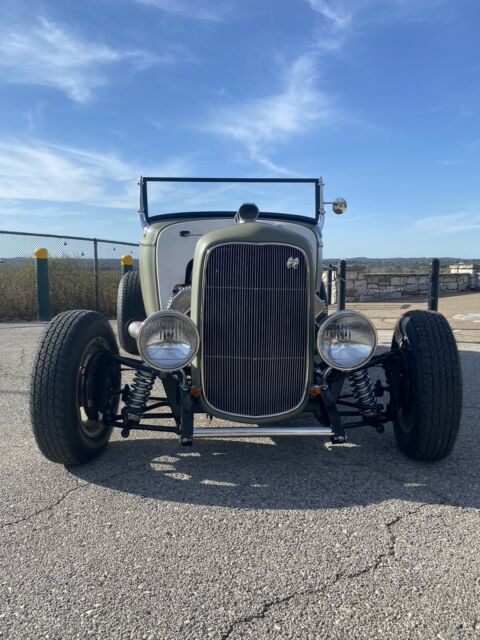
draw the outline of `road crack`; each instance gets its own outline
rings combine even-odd
[[[86,482],[84,483],[78,483],[73,487],[69,489],[64,492],[53,502],[39,509],[34,512],[22,517],[12,521],[1,524],[0,530],[10,526],[14,526],[33,519],[43,514],[51,511],[54,509],[73,493],[80,489],[90,486],[90,484]]]
[[[0,530],[12,526],[35,519],[39,516],[52,511],[71,495],[77,491],[82,489],[95,487],[113,478],[129,474],[137,469],[144,467],[143,463],[142,465],[137,465],[119,472],[97,479],[91,481],[79,482],[73,487],[65,491],[55,500],[49,504],[39,509],[34,512],[12,521],[4,523],[0,526]]]
[[[322,593],[327,589],[329,585],[324,585],[323,587],[315,589],[300,591],[302,592],[295,592],[284,597],[275,599],[264,603],[260,612],[251,614],[251,615],[240,618],[231,623],[221,637],[222,640],[227,640],[238,626],[250,623],[259,620],[264,619],[269,611],[272,608],[289,602],[297,597],[313,596]],[[335,580],[332,584],[336,584]]]
[[[420,511],[429,505],[422,504],[405,513],[400,514],[384,524],[387,530],[389,538],[389,542],[387,550],[379,554],[375,560],[370,564],[356,571],[348,573],[344,571],[337,573],[332,581],[319,587],[303,590],[265,602],[262,606],[260,611],[237,619],[230,623],[226,630],[221,637],[222,640],[228,640],[237,627],[257,621],[265,619],[270,610],[276,607],[289,603],[294,599],[320,595],[333,587],[343,580],[352,580],[378,570],[381,566],[386,558],[391,558],[394,560],[398,560],[396,551],[397,539],[394,529],[403,519],[416,515]]]

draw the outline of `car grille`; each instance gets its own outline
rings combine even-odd
[[[230,243],[214,247],[207,257],[204,272],[202,339],[202,373],[204,397],[211,407],[222,412],[239,416],[258,417],[274,416],[288,412],[300,405],[305,396],[308,371],[309,331],[309,280],[308,267],[304,253],[294,246],[275,244]]]

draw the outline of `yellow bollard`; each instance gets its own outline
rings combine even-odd
[[[120,258],[122,269],[122,274],[126,274],[125,273],[133,270],[133,259],[132,255],[128,254],[123,254]]]

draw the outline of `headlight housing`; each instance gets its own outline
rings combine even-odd
[[[333,368],[346,371],[356,369],[367,363],[375,351],[377,344],[377,332],[372,322],[365,316],[357,311],[345,310],[332,314],[320,327],[317,337],[317,348],[320,355],[325,362]]]
[[[186,315],[190,315],[191,303],[191,286],[185,286],[180,289],[176,294],[172,296],[168,304],[168,310],[174,310]]]
[[[176,311],[169,310],[156,312],[148,317],[143,323],[138,334],[137,343],[139,352],[143,359],[154,368],[167,372],[177,371],[190,364],[195,357],[199,347],[199,336],[197,328],[190,318]]]

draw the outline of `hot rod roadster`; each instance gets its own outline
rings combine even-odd
[[[101,453],[115,427],[126,437],[137,428],[177,434],[182,445],[191,445],[196,438],[240,436],[327,436],[335,443],[345,442],[348,429],[364,426],[383,433],[386,423],[392,423],[399,447],[408,457],[429,462],[449,455],[459,430],[462,401],[462,381],[456,341],[446,318],[434,311],[408,311],[397,321],[390,350],[377,352],[377,332],[370,318],[350,308],[329,312],[322,277],[322,230],[325,204],[322,179],[205,179],[141,177],[140,182],[140,216],[144,231],[140,240],[139,270],[125,273],[118,291],[118,339],[125,355],[121,355],[110,323],[96,311],[83,310],[62,312],[50,322],[40,342],[33,369],[30,402],[33,431],[40,450],[50,460],[68,465],[83,464]],[[222,186],[224,198],[233,200],[231,186],[240,197],[247,193],[247,187],[309,187],[312,191],[312,209],[307,213],[284,213],[281,205],[265,206],[259,190],[260,206],[248,202],[225,210],[212,207],[155,213],[149,203],[149,187],[169,185]],[[231,426],[195,427],[195,415],[201,413],[230,422]],[[340,198],[331,203],[336,214],[345,212],[346,202]],[[133,381],[122,385],[122,370],[133,369]],[[370,369],[381,368],[385,373],[373,385]],[[291,418],[305,413],[304,426],[292,425]]]

